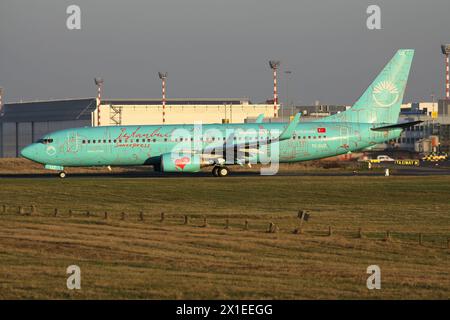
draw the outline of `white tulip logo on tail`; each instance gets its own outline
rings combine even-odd
[[[377,104],[381,107],[389,107],[396,103],[399,97],[399,92],[397,88],[392,82],[388,81],[382,81],[376,85],[373,91],[373,98]]]

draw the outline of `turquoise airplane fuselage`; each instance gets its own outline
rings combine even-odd
[[[201,150],[207,147],[222,146],[228,137],[226,132],[234,132],[235,142],[243,144],[246,142],[265,141],[278,135],[287,127],[287,123],[262,123],[260,124],[209,124],[201,126],[204,134],[190,135],[176,134],[182,130],[187,133],[194,132],[194,125],[155,125],[133,126],[110,126],[90,128],[76,128],[54,132],[46,136],[38,142],[27,147],[22,152],[23,156],[37,162],[47,165],[63,167],[94,166],[159,165],[161,155],[170,153],[178,145],[185,148],[195,150],[199,145]],[[319,159],[361,150],[398,137],[402,130],[398,129],[386,131],[373,131],[374,125],[362,123],[337,123],[305,122],[297,125],[290,139],[272,143],[269,148],[278,148],[279,152],[278,162],[295,162]],[[256,157],[253,162],[259,162]]]

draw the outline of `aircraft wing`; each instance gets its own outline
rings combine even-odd
[[[265,145],[268,145],[272,143],[290,139],[293,135],[294,131],[298,124],[300,119],[301,113],[297,113],[295,117],[278,137],[273,139],[267,139],[254,141],[238,142],[235,139],[234,133],[229,136],[224,144],[216,146],[209,146],[205,148],[200,153],[206,158],[216,159],[224,156],[228,154],[237,155],[235,154],[240,153],[246,158],[250,157],[252,154],[256,154],[260,152],[260,148]]]

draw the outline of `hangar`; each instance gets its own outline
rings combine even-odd
[[[109,99],[102,100],[100,106],[97,98],[54,100],[11,103],[0,106],[0,157],[18,157],[22,148],[50,132],[69,128],[89,126],[130,125],[159,124],[163,123],[163,107],[160,99]],[[179,124],[199,122],[206,123],[238,123],[254,121],[260,113],[269,118],[273,117],[273,104],[265,103],[254,104],[247,98],[231,98],[229,99],[167,99],[164,111],[165,124]]]

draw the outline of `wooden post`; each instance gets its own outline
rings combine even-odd
[[[73,213],[71,209],[69,209],[68,213],[70,218],[73,216]]]
[[[57,217],[58,213],[58,209],[56,207],[54,210],[54,217]]]
[[[18,214],[21,215],[23,213],[23,209],[22,206],[19,206]]]
[[[2,207],[2,213],[5,214],[7,213],[7,207],[8,206],[4,205]]]
[[[245,220],[244,226],[244,230],[249,230],[249,221],[247,220]]]
[[[121,214],[121,220],[125,220],[126,218],[126,214],[127,213],[123,212]]]
[[[31,205],[30,215],[32,215],[36,214],[36,206],[35,205]]]
[[[140,210],[139,217],[140,217],[140,221],[144,221],[144,213],[141,211]]]
[[[184,217],[184,225],[188,225],[189,223],[189,218],[186,214]]]
[[[104,213],[104,219],[107,220],[108,218],[108,213],[106,210]]]
[[[422,233],[419,233],[419,245],[423,245],[423,237]]]
[[[328,236],[332,236],[333,233],[332,228],[333,227],[329,226],[328,231]]]
[[[273,233],[274,225],[271,221],[269,224],[268,231],[266,232],[270,233]]]
[[[160,222],[164,222],[165,218],[165,213],[163,212],[161,212],[161,215]]]
[[[86,216],[89,217],[90,217],[90,211],[86,211]]]
[[[362,234],[362,228],[359,228],[358,231],[358,238],[362,239],[363,235]]]
[[[204,222],[203,227],[208,227],[209,226],[207,222],[207,218],[205,216],[204,218]]]
[[[391,234],[389,230],[386,232],[386,239],[384,240],[388,241],[391,241]]]
[[[225,229],[229,229],[230,228],[229,223],[229,219],[226,219],[225,224]]]
[[[447,248],[450,249],[450,238],[447,238]]]

